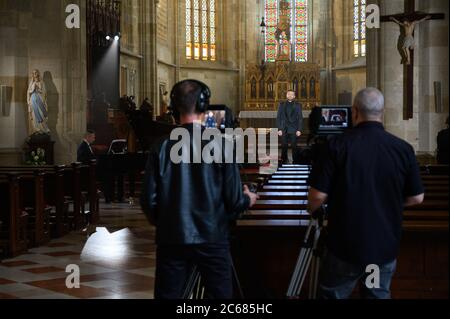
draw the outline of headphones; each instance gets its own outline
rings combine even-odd
[[[204,83],[197,80],[189,79],[177,83],[173,88],[170,95],[170,108],[172,111],[173,115],[177,122],[179,122],[180,113],[176,107],[173,102],[177,97],[175,93],[176,89],[181,85],[187,82],[192,82],[198,84],[200,87],[197,93],[197,99],[195,107],[195,113],[203,113],[207,112],[210,104],[211,92],[208,86]]]

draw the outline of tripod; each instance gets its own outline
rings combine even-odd
[[[322,251],[322,247],[321,236],[324,229],[324,221],[326,213],[324,206],[312,214],[310,222],[303,241],[298,259],[286,294],[288,298],[294,298],[300,296],[301,291],[309,268],[311,265],[309,292],[309,299],[317,299],[317,290],[320,262],[320,258]]]
[[[202,279],[200,272],[197,265],[193,265],[190,275],[189,275],[182,295],[182,299],[187,299],[200,300],[204,299],[205,295],[205,287],[203,286]],[[234,283],[235,287],[238,291],[239,299],[244,299],[243,291],[242,291],[239,279],[232,259],[231,260],[231,266]]]

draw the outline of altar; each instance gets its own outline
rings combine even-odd
[[[289,89],[296,93],[297,99],[303,106],[303,110],[310,110],[315,106],[320,104],[320,70],[318,65],[314,63],[305,63],[279,61],[272,63],[265,63],[261,65],[248,65],[246,75],[246,89],[245,110],[277,110],[279,103],[286,100],[286,94]]]
[[[266,63],[259,65],[254,64],[247,66],[244,110],[239,115],[242,127],[267,128],[276,127],[276,120],[278,107],[280,103],[286,101],[286,95],[289,90],[295,91],[297,97],[296,100],[302,104],[304,114],[304,118],[307,118],[311,109],[321,104],[320,95],[320,70],[318,65],[314,63],[304,63],[284,61],[277,61],[273,63]]]

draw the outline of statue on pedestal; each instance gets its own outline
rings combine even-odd
[[[45,85],[41,78],[39,70],[33,70],[27,93],[28,113],[28,131],[30,136],[36,134],[49,134],[50,132],[47,122],[48,120],[48,109],[46,99],[46,90]]]

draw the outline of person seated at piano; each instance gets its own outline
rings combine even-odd
[[[82,142],[79,146],[77,152],[77,162],[83,163],[84,164],[88,164],[91,160],[95,160],[97,158],[96,157],[91,147],[91,145],[95,142],[96,136],[95,132],[89,129],[86,133]]]

